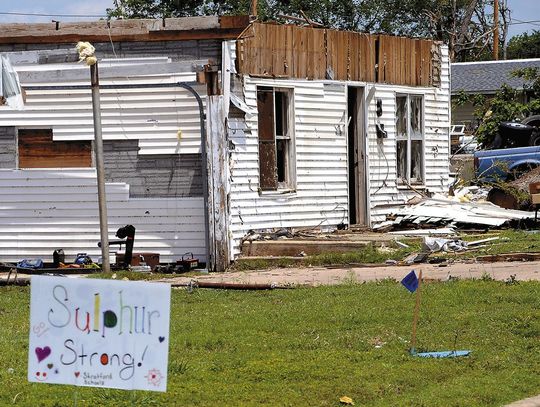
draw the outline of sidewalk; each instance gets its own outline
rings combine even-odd
[[[540,407],[540,395],[537,396],[525,399],[506,405],[505,407]]]

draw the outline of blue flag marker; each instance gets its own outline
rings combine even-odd
[[[402,279],[401,284],[406,288],[412,293],[416,291],[418,287],[419,281],[416,275],[414,270],[413,270]]]

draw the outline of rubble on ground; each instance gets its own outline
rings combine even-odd
[[[389,213],[387,220],[373,226],[373,230],[380,231],[389,231],[393,229],[404,229],[408,228],[417,229],[428,227],[444,227],[452,229],[463,226],[498,227],[508,223],[523,221],[535,217],[533,212],[505,209],[491,203],[479,201],[475,202],[463,202],[459,198],[440,195],[435,195],[431,198],[420,198],[406,204],[394,205],[386,208]]]

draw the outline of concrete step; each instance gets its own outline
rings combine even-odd
[[[294,257],[304,255],[314,255],[326,253],[344,253],[354,251],[362,250],[371,245],[380,246],[383,244],[393,245],[391,238],[385,241],[361,241],[341,240],[337,241],[303,240],[284,239],[282,240],[270,240],[252,241],[244,242],[242,249],[242,256],[290,256]]]

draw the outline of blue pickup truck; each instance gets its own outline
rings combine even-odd
[[[480,181],[487,182],[491,182],[499,180],[510,180],[519,178],[520,176],[534,168],[540,166],[540,146],[523,147],[487,150],[478,151],[474,153],[474,163],[476,176]]]

